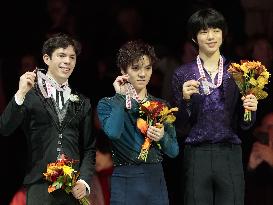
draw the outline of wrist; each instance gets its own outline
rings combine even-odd
[[[190,97],[184,97],[183,95],[183,100],[187,102],[191,101],[190,100]]]
[[[19,90],[18,90],[15,95],[16,95],[16,98],[20,101],[24,101],[26,94],[26,93]]]

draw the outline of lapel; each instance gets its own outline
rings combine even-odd
[[[234,81],[233,78],[229,72],[227,71],[229,64],[225,58],[224,61],[225,59],[224,65],[223,81],[223,87],[225,102],[225,107],[229,107],[233,104],[236,92],[235,91],[237,86]]]
[[[69,102],[66,114],[60,127],[60,131],[63,131],[68,124],[78,115],[80,110],[82,109],[84,101],[83,97],[73,90],[71,90],[71,94],[78,96],[78,100],[73,101]]]
[[[82,96],[78,95],[78,93],[72,91],[71,89],[71,94],[77,95],[79,98],[79,100],[74,102],[69,102],[66,114],[65,115],[63,122],[61,124],[59,121],[58,115],[55,107],[55,103],[53,98],[45,98],[41,93],[37,85],[35,87],[36,92],[40,98],[42,103],[43,103],[44,107],[47,111],[49,116],[52,120],[54,125],[60,133],[64,130],[64,129],[79,112],[83,105],[83,103],[84,101]]]
[[[52,120],[55,127],[59,130],[60,128],[59,121],[57,113],[55,109],[54,101],[52,100],[55,100],[50,97],[51,98],[45,98],[42,94],[37,84],[35,84],[35,90],[38,96],[39,96],[42,103],[45,109],[46,109],[49,116]]]

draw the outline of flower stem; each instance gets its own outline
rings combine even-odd
[[[250,111],[246,109],[245,108],[244,119],[245,122],[250,122],[251,120],[251,111]]]
[[[79,199],[80,204],[85,205],[90,205],[90,203],[87,197],[82,197],[84,198]]]

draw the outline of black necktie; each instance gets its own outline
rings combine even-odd
[[[59,107],[60,107],[59,100],[60,97],[61,99],[61,104],[63,108],[64,104],[64,100],[63,91],[60,91],[56,90],[56,102]]]

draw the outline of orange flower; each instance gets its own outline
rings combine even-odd
[[[161,123],[163,127],[163,123],[170,123],[174,122],[176,118],[173,114],[173,112],[178,111],[178,108],[173,108],[169,109],[163,102],[157,101],[146,101],[146,102],[140,105],[140,118],[137,119],[137,126],[142,134],[145,136],[138,159],[140,159],[146,161],[152,141],[151,139],[146,136],[147,131],[149,126],[151,125],[156,126],[157,124],[155,123]],[[160,147],[159,143],[158,146]]]
[[[146,121],[141,118],[138,118],[137,121],[137,126],[140,130],[142,134],[146,134],[148,127],[148,125]]]
[[[48,193],[50,193],[58,189],[62,189],[67,193],[69,194],[71,192],[77,181],[79,176],[79,172],[75,171],[72,167],[73,164],[79,160],[74,160],[69,158],[64,155],[61,155],[60,159],[53,163],[49,163],[47,166],[47,172],[42,174],[45,176],[45,180],[46,180],[53,183],[48,187]],[[79,200],[80,204],[86,205],[90,205],[90,203],[87,198],[86,196]]]
[[[50,193],[56,190],[56,187],[55,186],[51,186],[51,184],[48,188],[48,193]]]
[[[268,84],[268,79],[271,75],[267,70],[265,66],[260,63],[262,62],[256,61],[248,61],[246,60],[242,61],[241,59],[240,63],[242,64],[231,63],[231,64],[228,69],[228,70],[232,75],[242,95],[245,96],[249,94],[254,94],[257,99],[258,100],[266,98],[269,95],[263,89],[265,84]],[[250,111],[246,109],[244,115],[244,121],[250,121],[251,119],[251,113]]]

